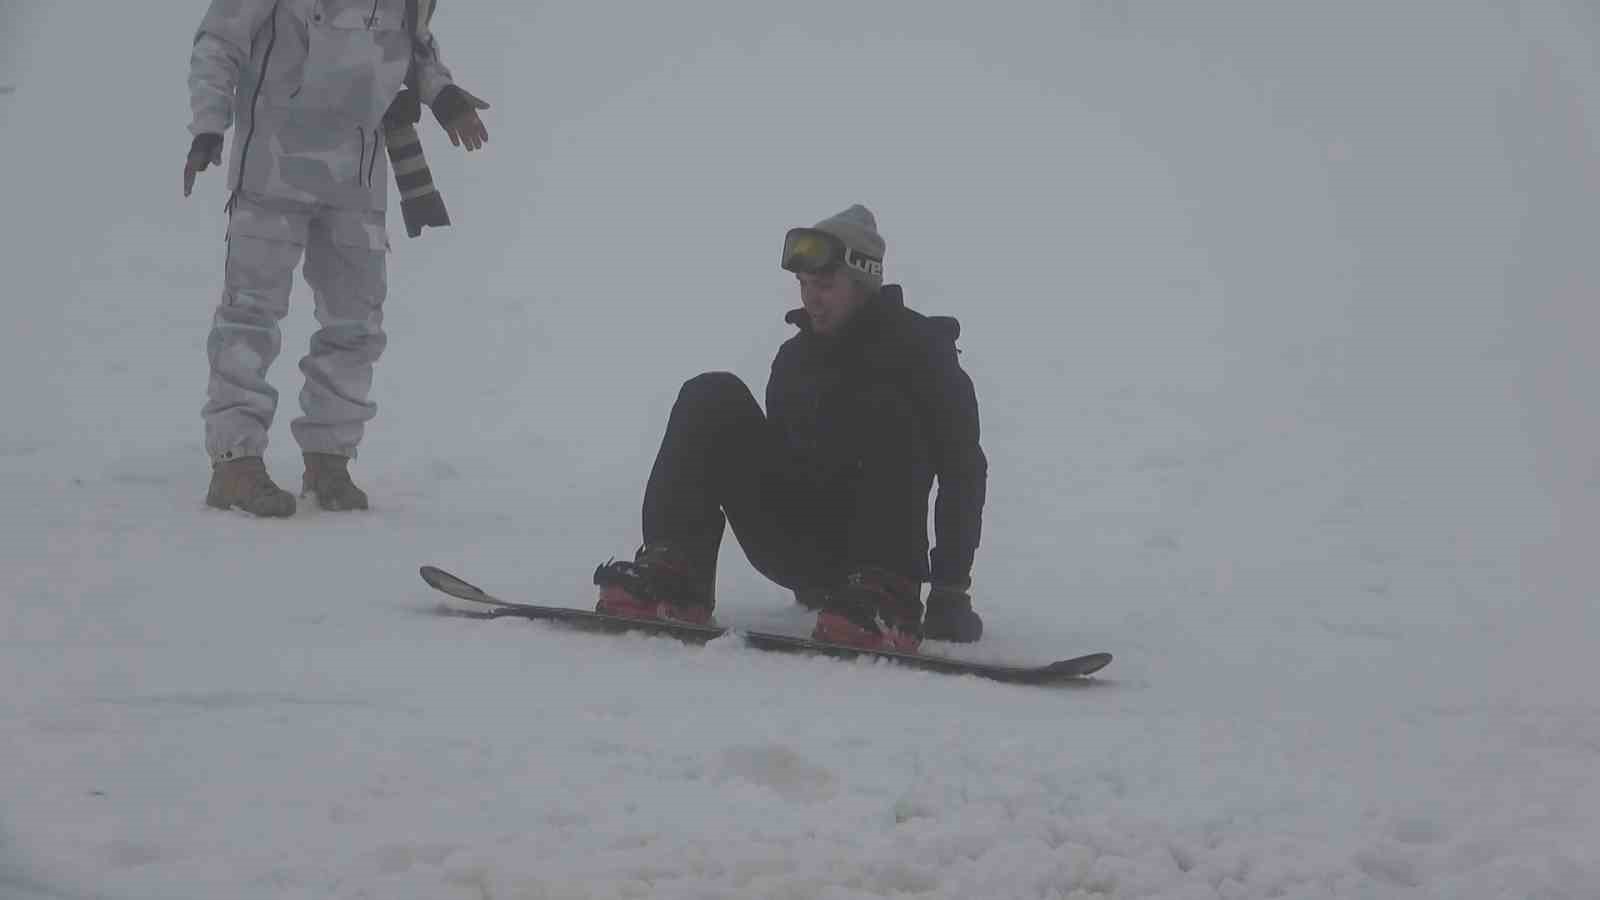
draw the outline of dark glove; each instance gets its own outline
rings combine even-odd
[[[983,627],[982,619],[972,608],[972,601],[969,591],[970,585],[936,585],[931,588],[926,601],[926,611],[923,624],[924,637],[929,640],[948,641],[964,643],[976,642],[981,638]]]
[[[824,588],[814,587],[804,587],[793,590],[796,603],[808,610],[815,612],[823,610],[826,605],[828,591]]]
[[[223,135],[215,133],[203,133],[194,136],[191,145],[188,155],[188,160],[197,171],[204,171],[210,164],[221,164],[221,153],[223,142]]]
[[[204,171],[211,165],[221,163],[223,136],[217,133],[201,133],[193,137],[185,162],[183,186],[184,197],[191,194],[197,173]]]
[[[430,107],[441,127],[448,129],[463,116],[480,108],[487,109],[487,104],[454,84],[449,84],[440,90]]]
[[[436,118],[455,146],[462,146],[469,151],[480,149],[488,140],[487,130],[477,112],[489,108],[489,104],[451,83],[441,89],[430,106]]]

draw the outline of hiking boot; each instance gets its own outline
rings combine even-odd
[[[288,517],[294,514],[296,507],[295,497],[277,486],[268,475],[262,457],[246,456],[215,463],[206,498],[206,505],[223,510],[238,508],[258,517]]]
[[[926,613],[923,623],[924,639],[967,643],[980,640],[983,630],[983,619],[973,610],[971,597],[966,588],[959,586],[935,586],[930,590],[926,603]]]
[[[851,574],[843,587],[829,592],[825,607],[818,615],[812,636],[815,640],[872,650],[916,652],[922,640],[920,582],[878,568],[866,568]]]
[[[613,560],[596,568],[593,581],[601,589],[595,611],[602,614],[639,619],[660,619],[699,624],[709,624],[714,604],[713,585],[709,578],[700,575],[684,553],[672,545],[658,543],[641,546],[632,562]]]
[[[332,511],[365,510],[369,508],[368,495],[353,483],[348,471],[349,457],[337,454],[307,452],[303,454],[305,464],[301,496],[314,494],[321,509]]]

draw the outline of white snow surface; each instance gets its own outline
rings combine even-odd
[[[375,509],[266,522],[203,508],[204,341],[221,276],[224,178],[214,170],[181,199],[188,46],[203,3],[8,3],[0,75],[0,255],[7,324],[0,332],[0,897],[10,898],[1153,898],[1429,898],[1591,900],[1600,896],[1600,613],[1597,608],[1600,158],[1599,25],[1583,1],[909,3],[442,3],[436,32],[463,85],[492,101],[489,148],[467,157],[425,121],[424,141],[456,226],[407,241],[396,213],[379,415],[353,468]],[[1035,661],[1106,649],[1118,658],[1090,687],[1039,689],[751,650],[730,638],[699,649],[657,638],[582,635],[541,623],[441,619],[415,568],[436,563],[509,598],[588,606],[592,567],[637,545],[639,495],[677,386],[700,370],[733,370],[760,392],[796,291],[775,264],[781,233],[858,201],[872,206],[889,241],[888,270],[917,309],[962,319],[964,360],[980,390],[992,479],[975,589],[989,635],[958,654]],[[718,617],[731,624],[804,631],[807,619],[749,568],[731,539],[723,553]],[[299,286],[273,377],[284,399],[267,462],[282,484],[298,487],[295,364],[314,324]]]

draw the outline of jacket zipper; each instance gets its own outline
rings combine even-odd
[[[269,15],[271,31],[268,44],[263,56],[262,66],[251,102],[251,125],[240,151],[240,162],[235,187],[225,207],[225,211],[230,213],[235,205],[245,177],[248,154],[257,123],[256,112],[261,92],[265,82],[276,37],[276,14],[279,4],[275,2]]]
[[[373,144],[371,154],[371,159],[367,167],[367,187],[373,187],[373,174],[380,145],[378,132],[375,127],[373,135]]]
[[[370,156],[369,160],[367,136],[364,126],[358,126],[358,134],[361,140],[361,148],[358,155],[356,171],[356,183],[371,188],[373,172],[380,147],[378,131],[375,127],[371,135]],[[366,169],[363,177],[363,168]]]

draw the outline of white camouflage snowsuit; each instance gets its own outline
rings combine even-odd
[[[299,367],[306,377],[300,400],[303,415],[290,426],[302,450],[352,456],[377,406],[369,400],[373,366],[386,345],[381,319],[386,287],[388,161],[383,146],[382,116],[403,85],[410,85],[428,105],[452,79],[425,24],[414,32],[405,20],[407,0],[212,0],[195,38],[189,77],[193,134],[221,133],[235,124],[228,177],[233,197],[228,228],[223,295],[207,343],[211,372],[204,411],[207,450],[214,461],[263,455],[278,396],[264,376],[282,346],[278,322],[286,315],[294,270],[304,254],[304,277],[314,294],[319,329]]]

